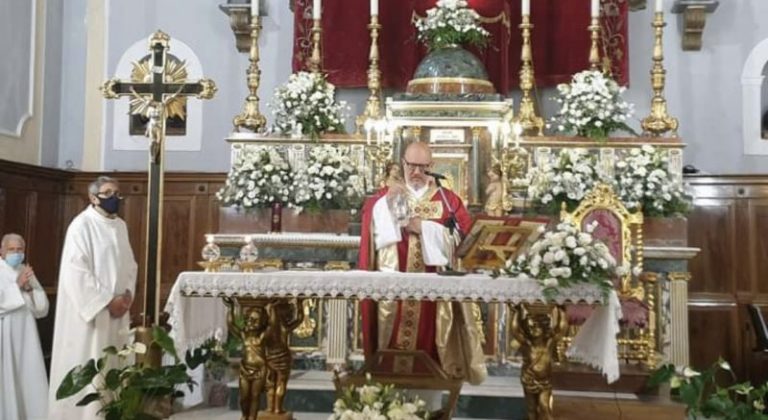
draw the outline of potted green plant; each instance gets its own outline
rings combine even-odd
[[[648,387],[655,388],[662,384],[669,383],[673,394],[686,405],[689,418],[696,419],[749,420],[768,420],[768,416],[765,412],[765,399],[768,392],[768,383],[755,387],[750,382],[736,383],[736,378],[728,362],[721,359],[707,369],[700,372],[688,367],[678,371],[673,364],[663,365],[651,374],[649,380]],[[730,377],[734,384],[729,386],[720,385],[719,378]]]
[[[92,390],[79,400],[75,405],[82,406],[97,402],[101,405],[100,413],[108,420],[160,419],[170,416],[173,400],[185,394],[176,387],[186,385],[191,392],[196,384],[187,373],[188,368],[193,369],[210,358],[210,352],[200,351],[187,353],[186,364],[180,361],[172,341],[164,329],[156,326],[152,330],[152,342],[150,346],[156,345],[166,353],[174,357],[174,364],[156,367],[144,364],[130,364],[130,357],[147,353],[147,345],[138,342],[126,345],[121,349],[111,346],[105,348],[101,357],[77,366],[68,372],[59,386],[56,395],[57,399],[69,398],[79,393],[88,386],[92,386]]]

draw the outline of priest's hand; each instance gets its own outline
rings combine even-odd
[[[414,234],[419,234],[420,236],[422,229],[421,230],[422,219],[419,217],[414,217],[409,220],[409,221],[406,227],[407,231]]]
[[[17,278],[17,283],[20,289],[27,291],[31,290],[31,280],[34,276],[34,272],[30,266],[24,265],[21,269]]]
[[[107,307],[111,316],[114,318],[120,318],[124,316],[129,310],[131,306],[133,298],[129,290],[126,290],[125,293],[114,298],[110,302]]]

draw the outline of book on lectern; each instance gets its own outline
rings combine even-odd
[[[519,254],[527,249],[539,236],[539,228],[548,224],[551,220],[546,217],[539,217],[503,216],[499,217],[480,215],[474,221],[468,233],[457,248],[456,255],[462,262],[463,269],[469,271],[481,269],[494,270],[502,268],[509,259],[517,258]]]

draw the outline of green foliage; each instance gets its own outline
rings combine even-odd
[[[187,368],[194,368],[189,364],[181,363],[177,354],[172,340],[163,328],[155,326],[152,330],[153,344],[158,346],[166,353],[174,358],[175,364],[157,367],[129,363],[130,356],[147,352],[146,346],[140,343],[126,345],[120,350],[112,346],[104,348],[102,358],[89,360],[85,364],[74,367],[65,377],[57,390],[57,399],[64,399],[76,395],[91,384],[95,391],[87,394],[76,404],[81,407],[98,401],[101,405],[100,413],[108,420],[141,420],[159,418],[144,412],[145,404],[150,400],[168,398],[172,399],[183,396],[183,392],[176,389],[180,385],[186,385],[191,392],[196,383],[187,374]],[[196,362],[196,366],[206,361],[211,355],[196,349],[187,353],[186,360]]]
[[[351,386],[344,390],[341,396],[334,402],[334,412],[329,420],[360,418],[380,418],[396,420],[414,420],[430,418],[424,401],[417,398],[409,398],[394,389],[392,384],[384,385],[372,382],[369,375],[366,384],[359,387]]]
[[[688,414],[692,419],[707,418],[714,418],[726,420],[768,420],[768,416],[765,412],[765,399],[768,392],[768,383],[755,388],[748,382],[738,383],[728,386],[722,386],[717,379],[727,373],[734,383],[737,379],[726,361],[721,359],[706,370],[699,372],[687,367],[681,372],[677,372],[674,366],[670,364],[659,367],[649,378],[648,387],[653,388],[665,383],[669,383],[673,392],[687,407]]]

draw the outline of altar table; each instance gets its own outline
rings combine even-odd
[[[165,309],[170,315],[171,334],[178,352],[183,353],[200,345],[211,337],[225,340],[227,332],[227,310],[221,297],[246,300],[263,299],[302,298],[397,300],[415,299],[419,300],[470,301],[516,305],[560,306],[567,302],[581,302],[600,305],[579,331],[569,351],[569,356],[582,360],[601,370],[610,383],[619,378],[616,338],[621,311],[616,293],[612,290],[607,298],[597,286],[581,284],[561,291],[553,300],[546,300],[539,284],[534,280],[503,277],[493,278],[487,275],[473,274],[462,276],[447,276],[430,273],[372,272],[366,271],[275,271],[249,273],[231,272],[182,272],[174,285]],[[523,379],[525,389],[525,373]]]

